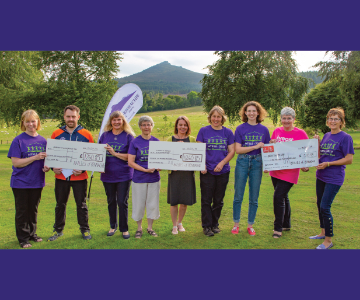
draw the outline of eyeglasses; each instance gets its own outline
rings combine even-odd
[[[142,124],[139,126],[144,127],[152,127],[152,124]]]
[[[328,121],[333,122],[337,122],[341,120],[338,118],[328,118]]]

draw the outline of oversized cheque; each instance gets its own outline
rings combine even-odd
[[[152,168],[168,170],[176,170],[199,171],[205,170],[205,163],[206,143],[174,143],[170,142],[150,141],[148,157],[148,168],[151,169]]]
[[[263,165],[263,170],[271,171],[278,170],[291,169],[316,166],[319,164],[318,157],[318,139],[305,139],[307,140],[302,140],[286,142],[271,144],[265,144],[263,148],[261,149]]]
[[[47,146],[46,151],[47,155],[45,159],[45,166],[56,168],[73,169],[104,172],[106,153],[105,144],[100,144],[88,143],[72,141],[51,139],[47,139]]]

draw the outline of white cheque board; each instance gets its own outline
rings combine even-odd
[[[106,155],[105,144],[98,144],[81,142],[53,139],[47,139],[47,146],[46,151],[47,155],[45,159],[45,165],[49,167],[68,169],[86,170],[104,172]]]
[[[318,139],[308,139],[306,140],[302,140],[269,144],[265,144],[261,151],[262,152],[263,170],[271,171],[276,170],[293,169],[297,168],[317,166],[319,164],[318,157]]]
[[[148,168],[151,169],[152,168],[168,170],[176,170],[199,171],[205,170],[206,148],[206,143],[193,143],[171,142],[150,141],[148,159]]]

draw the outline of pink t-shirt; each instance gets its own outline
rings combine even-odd
[[[276,139],[278,143],[279,142],[284,142],[308,139],[308,137],[305,131],[301,129],[295,127],[292,131],[285,131],[283,127],[279,127],[274,130],[274,131],[271,137],[271,139]],[[288,182],[296,184],[298,183],[298,181],[300,170],[299,168],[295,168],[297,169],[292,169],[272,171],[269,172],[271,176]]]

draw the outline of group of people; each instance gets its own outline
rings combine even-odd
[[[234,134],[230,129],[223,126],[227,119],[224,110],[219,106],[213,106],[208,115],[209,125],[201,128],[196,138],[191,135],[190,120],[185,116],[178,117],[175,123],[174,135],[168,138],[168,142],[191,142],[206,143],[206,169],[200,172],[201,202],[201,218],[204,235],[210,237],[220,233],[219,223],[230,172],[229,161],[237,154],[235,173],[235,191],[233,203],[233,234],[238,234],[242,203],[247,180],[249,180],[249,203],[247,232],[251,236],[255,236],[254,224],[258,206],[258,201],[263,172],[262,165],[261,148],[266,144],[308,139],[306,132],[294,126],[295,112],[291,107],[284,107],[281,112],[281,122],[283,126],[276,128],[270,137],[268,128],[261,124],[267,114],[264,109],[258,102],[250,101],[243,106],[239,113],[243,123],[237,127]],[[124,239],[130,238],[128,227],[128,203],[130,187],[132,185],[132,219],[138,223],[134,238],[141,238],[143,234],[142,222],[146,208],[147,226],[147,233],[154,238],[158,236],[153,227],[154,220],[159,219],[160,169],[148,169],[149,141],[160,141],[151,135],[154,123],[150,116],[140,116],[138,123],[141,133],[137,138],[121,111],[116,111],[111,114],[98,143],[106,144],[107,155],[105,169],[100,178],[103,183],[107,197],[110,226],[107,236],[113,236],[119,227]],[[13,140],[8,155],[13,164],[11,183],[15,199],[16,212],[15,221],[17,238],[22,248],[32,247],[30,241],[41,242],[42,238],[36,235],[37,211],[45,181],[44,173],[49,171],[43,160],[46,156],[46,140],[37,133],[41,126],[39,117],[33,109],[23,112],[21,120],[21,128],[24,132]],[[345,165],[352,163],[354,150],[351,136],[341,130],[345,125],[345,114],[341,108],[333,108],[327,113],[326,122],[331,131],[325,134],[322,140],[315,136],[319,141],[319,163],[316,174],[316,185],[317,203],[321,233],[309,238],[325,240],[316,249],[328,249],[332,247],[333,221],[330,209],[333,201],[344,181],[345,173]],[[52,168],[55,175],[55,195],[56,199],[54,233],[48,240],[53,241],[62,236],[65,225],[66,208],[71,186],[76,201],[78,222],[84,239],[91,239],[86,201],[88,172],[74,169],[71,175],[65,178],[61,168]],[[170,210],[173,226],[171,231],[174,235],[185,231],[182,221],[188,206],[196,203],[195,171],[174,171],[168,171],[167,201],[170,205]],[[283,232],[291,229],[291,210],[288,194],[293,185],[298,183],[300,169],[269,171],[274,188],[273,204],[275,216],[273,238],[280,238]],[[78,124],[80,109],[72,104],[64,108],[64,119],[66,125],[54,131],[51,138],[56,139],[94,143],[91,133]],[[310,168],[301,168],[304,173]]]

